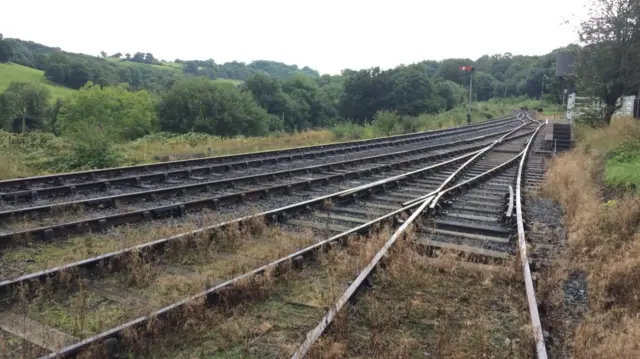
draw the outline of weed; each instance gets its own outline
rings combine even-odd
[[[463,262],[458,260],[456,255],[441,254],[439,258],[426,258],[420,254],[421,250],[410,244],[411,240],[402,240],[396,244],[384,269],[376,272],[373,287],[363,294],[355,306],[347,307],[330,328],[326,336],[313,347],[309,358],[320,358],[365,357],[370,358],[420,358],[424,357],[447,358],[487,357],[500,358],[531,358],[530,331],[527,327],[528,319],[520,280],[514,281],[513,274],[507,267],[496,267]]]
[[[604,189],[602,181],[607,153],[615,149],[638,133],[639,127],[625,119],[617,119],[609,127],[582,132],[578,148],[554,159],[547,173],[542,193],[562,204],[568,237],[568,247],[565,254],[556,258],[552,267],[542,279],[548,283],[542,293],[558,306],[563,294],[562,281],[548,273],[563,273],[579,271],[586,273],[589,286],[589,304],[583,319],[573,325],[564,327],[565,334],[574,358],[632,358],[640,356],[640,348],[635,344],[640,326],[638,319],[640,312],[640,292],[637,288],[638,274],[640,267],[640,237],[638,230],[640,223],[640,198],[627,194],[618,195],[615,201],[604,202],[603,193]]]

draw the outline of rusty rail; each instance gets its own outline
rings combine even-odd
[[[527,298],[533,331],[536,349],[536,355],[538,359],[547,359],[547,355],[542,328],[541,321],[539,315],[535,292],[531,274],[527,252],[527,245],[524,226],[522,206],[522,195],[521,191],[522,185],[522,175],[533,140],[544,124],[539,123],[536,133],[527,144],[520,162],[516,182],[516,200],[515,198],[519,253],[523,272]]]

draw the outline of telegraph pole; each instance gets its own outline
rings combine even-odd
[[[543,107],[543,102],[544,84],[546,78],[547,78],[546,74],[544,74],[542,80],[541,94],[540,101],[540,109],[544,108]]]
[[[467,123],[471,125],[471,113],[472,93],[473,77],[473,73],[475,69],[473,66],[461,66],[460,65],[459,70],[461,70],[469,73],[470,82],[469,89],[468,110],[467,108]]]
[[[506,81],[505,83],[504,93],[503,100],[503,105],[502,107],[503,111],[504,111],[506,103],[507,87]]]

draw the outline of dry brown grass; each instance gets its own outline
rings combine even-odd
[[[181,233],[187,232],[226,221],[236,217],[232,215],[226,215],[207,210],[203,210],[176,221],[171,219],[149,223],[142,223],[114,228],[106,233],[89,233],[68,238],[46,242],[33,238],[25,238],[17,239],[19,246],[7,248],[2,252],[2,258],[12,265],[2,269],[5,271],[0,274],[0,279],[9,279],[21,275],[77,261],[91,257],[131,247]],[[257,213],[256,209],[248,208],[248,214]]]
[[[205,357],[228,358],[263,358],[288,357],[303,339],[306,332],[312,328],[360,270],[369,262],[389,233],[385,231],[380,235],[367,239],[359,238],[350,240],[343,246],[337,245],[333,250],[319,254],[315,261],[301,270],[290,270],[277,277],[266,275],[258,282],[245,283],[236,290],[233,302],[223,299],[222,304],[206,311],[203,306],[193,308],[188,317],[175,326],[169,334],[164,330],[135,348],[143,357],[164,358],[190,358]]]
[[[556,276],[544,278],[549,283],[555,283],[555,288],[545,290],[550,300],[549,306],[562,307],[562,281],[558,273],[566,273],[570,271],[584,271],[588,276],[589,305],[583,320],[576,326],[565,326],[568,342],[574,358],[640,358],[640,347],[638,343],[640,331],[640,235],[637,230],[640,223],[640,199],[630,195],[623,195],[614,202],[604,203],[602,192],[603,154],[640,132],[638,125],[627,120],[621,119],[608,128],[581,133],[581,142],[577,149],[556,158],[548,171],[543,190],[544,194],[559,202],[565,210],[564,219],[567,227],[568,241],[567,253],[557,258],[550,272]]]
[[[598,156],[603,155],[619,146],[623,143],[629,140],[640,137],[640,127],[637,120],[627,117],[613,118],[610,126],[598,129],[593,129],[586,127],[576,126],[574,136],[578,141],[577,145],[580,150],[588,150],[591,155]]]
[[[529,358],[531,352],[530,333],[520,279],[512,266],[488,266],[461,262],[446,256],[439,259],[426,259],[403,240],[374,280],[374,291],[364,295],[356,308],[341,317],[328,337],[318,345],[318,349],[328,349],[319,357],[370,357],[375,358],[424,357],[425,352],[434,357],[461,358],[482,356],[496,358]],[[243,281],[218,298],[213,309],[201,301],[193,302],[171,318],[153,320],[141,331],[127,333],[125,342],[138,358],[257,358],[289,356],[361,270],[371,259],[391,233],[384,228],[377,236],[353,239],[325,253],[319,253],[315,261],[301,270],[289,270],[274,278],[271,270],[256,279]],[[19,307],[23,314],[82,338],[95,333],[212,286],[220,278],[230,277],[310,243],[313,239],[311,233],[291,233],[267,227],[257,220],[242,228],[233,227],[216,234],[213,243],[206,237],[195,237],[169,248],[163,261],[145,262],[136,257],[126,262],[126,270],[100,284],[122,284],[150,299],[145,308],[127,307],[105,300],[88,290],[88,282],[75,280],[70,276],[68,285],[76,290],[72,295],[56,295],[50,286],[42,286],[37,300],[23,298]],[[181,266],[194,270],[193,276],[185,277],[164,274],[156,265],[179,260]],[[99,350],[85,357],[101,358]],[[31,353],[17,358],[31,358]]]
[[[526,305],[522,294],[524,290],[519,277],[509,266],[494,266],[462,262],[453,255],[443,255],[439,258],[426,258],[405,241],[401,241],[394,249],[385,269],[377,272],[371,289],[361,296],[356,306],[346,307],[326,335],[312,349],[309,358],[506,358],[532,358],[531,342]]]
[[[213,234],[213,242],[209,236],[194,237],[171,246],[161,260],[147,261],[136,255],[121,260],[122,270],[115,276],[90,281],[70,275],[62,279],[61,284],[70,288],[71,293],[58,291],[50,284],[38,286],[33,297],[24,293],[12,311],[80,338],[95,334],[184,298],[306,246],[316,240],[311,232],[289,232],[266,226],[262,221],[256,219],[241,228],[235,226]],[[351,279],[376,251],[379,240],[351,240],[348,245],[320,256],[315,264],[301,272],[291,272],[276,281],[269,272],[258,279],[237,284],[223,296],[223,303],[219,310],[208,311],[201,307],[205,303],[190,305],[187,311],[181,314],[181,327],[221,341],[216,350],[236,350],[240,339],[252,336],[258,351],[274,351],[272,347],[261,342],[265,330],[284,318],[273,310],[288,310],[299,314],[305,322],[291,325],[306,325],[303,330],[287,330],[268,340],[291,342],[276,351],[285,350],[298,341],[300,335],[320,317],[325,307],[334,300],[344,287],[347,279]],[[108,300],[91,290],[91,286],[121,288],[134,297],[147,299],[142,306],[130,306]],[[181,336],[175,340],[171,337],[165,339],[172,343],[168,348],[161,344],[162,351],[152,353],[162,357],[161,352],[169,349],[179,357],[191,357],[180,353],[203,348],[183,348],[181,341],[187,340]],[[144,351],[150,347],[148,336],[133,332],[129,339],[132,348]],[[174,264],[193,272],[188,275],[173,275],[162,270],[163,264]],[[160,333],[176,323],[163,320],[152,324],[147,330]],[[22,344],[19,358],[30,358],[34,352],[32,348]],[[257,302],[228,307],[224,302],[236,302],[243,297]],[[220,337],[217,331],[211,332],[211,326],[220,329],[219,324],[230,330]],[[317,314],[312,318],[303,313],[309,311]]]
[[[224,139],[213,137],[206,141],[199,141],[191,143],[186,140],[179,141],[171,140],[164,141],[132,142],[122,146],[122,150],[130,160],[137,162],[154,162],[158,159],[171,160],[186,158],[197,155],[208,156],[216,156],[259,151],[265,151],[330,143],[338,141],[329,129],[324,130],[312,130],[272,137],[244,137]]]

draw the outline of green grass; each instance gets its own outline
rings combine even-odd
[[[183,65],[178,63],[167,61],[163,61],[161,62],[162,66],[171,67],[179,69],[182,69]]]
[[[230,83],[234,85],[237,85],[242,83],[245,81],[235,79],[219,78],[211,81],[223,83]]]
[[[625,143],[609,155],[605,165],[605,180],[608,185],[615,187],[623,187],[634,186],[639,189],[640,185],[640,143],[635,141]]]
[[[182,71],[183,66],[178,63],[168,61],[164,61],[159,64],[150,65],[148,64],[126,61],[124,59],[107,57],[106,60],[111,62],[115,62],[127,66],[150,66],[161,69],[169,71]],[[226,83],[230,83],[236,85],[243,83],[245,81],[234,79],[221,78],[213,80],[215,82]]]
[[[8,63],[10,64],[0,64],[0,93],[4,92],[11,82],[21,82],[36,83],[44,85],[48,89],[50,90],[52,99],[65,98],[72,94],[75,90],[64,87],[53,83],[47,80],[44,76],[44,72],[39,70],[16,64]]]

